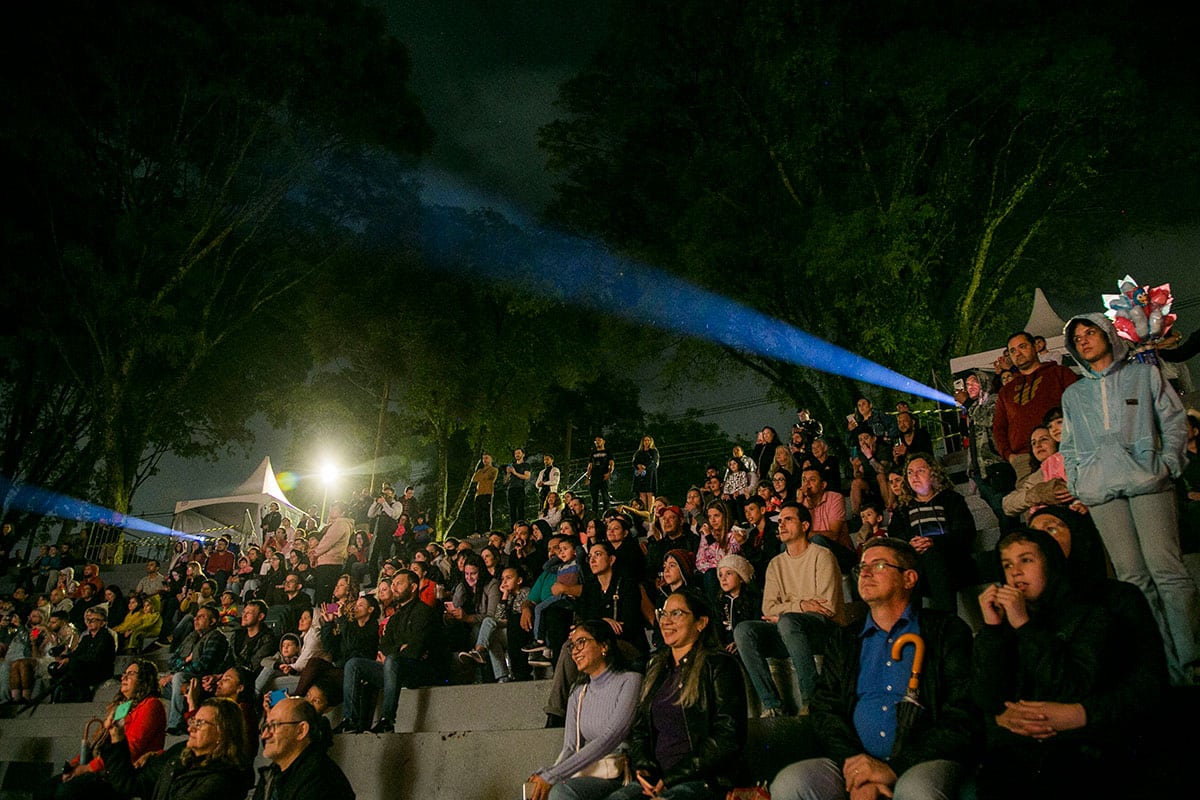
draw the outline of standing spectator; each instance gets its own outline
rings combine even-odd
[[[993,436],[993,427],[997,398],[994,388],[1000,386],[998,381],[980,370],[966,376],[963,390],[955,392],[955,400],[965,407],[968,443],[968,475],[974,483],[979,494],[996,516],[1003,534],[1012,529],[1014,523],[1003,511],[1002,498],[1016,487],[1016,475],[1010,463],[998,453]]]
[[[1068,349],[1086,369],[1084,378],[1063,395],[1064,423],[1061,448],[1070,492],[1088,507],[1110,556],[1117,578],[1137,585],[1146,596],[1162,634],[1173,685],[1186,685],[1193,680],[1200,658],[1200,597],[1181,556],[1177,503],[1173,481],[1181,476],[1187,461],[1188,427],[1180,400],[1155,366],[1126,361],[1127,343],[1117,336],[1112,323],[1100,313],[1074,317],[1065,328]]]
[[[1035,426],[1040,425],[1047,411],[1059,405],[1065,389],[1078,380],[1078,376],[1069,368],[1055,362],[1041,362],[1036,350],[1033,336],[1027,332],[1017,332],[1008,337],[1007,353],[1014,369],[1014,378],[1002,386],[998,396],[993,423],[993,438],[1000,455],[1012,465],[1015,473],[1015,481],[1019,481],[1031,472],[1029,464],[1029,436]]]
[[[781,507],[779,515],[779,538],[788,549],[773,559],[768,566],[762,605],[762,619],[743,622],[733,631],[737,650],[763,706],[763,716],[783,716],[783,703],[767,665],[767,658],[790,657],[805,705],[813,700],[817,674],[814,656],[822,652],[825,640],[844,619],[844,599],[840,572],[833,554],[827,549],[809,544],[807,535],[812,521],[807,508],[790,501]]]
[[[315,578],[315,601],[319,603],[328,602],[332,597],[333,588],[344,567],[351,538],[354,531],[352,522],[346,515],[346,504],[342,502],[334,502],[330,508],[329,521],[322,533],[316,547],[308,554]]]
[[[756,436],[756,441],[753,453],[753,459],[756,465],[756,471],[761,480],[772,473],[776,447],[780,445],[778,434],[773,427],[765,426]]]
[[[972,634],[968,626],[954,615],[922,608],[916,589],[919,577],[916,553],[909,544],[892,539],[877,539],[867,546],[857,572],[858,591],[870,610],[865,624],[843,627],[828,646],[810,713],[823,756],[798,762],[780,771],[769,789],[774,800],[840,800],[846,796],[914,798],[955,797],[977,753],[982,732],[978,714],[970,700]],[[913,667],[913,648],[905,648],[899,661],[891,659],[892,642],[904,633],[917,633],[925,641],[926,655],[921,676],[922,714],[898,741],[898,710]]]
[[[274,533],[281,525],[283,519],[278,502],[272,502],[268,504],[267,510],[261,518],[260,527],[262,535],[262,541],[266,541],[267,537]]]
[[[525,454],[522,448],[516,448],[513,453],[513,462],[505,466],[504,483],[508,505],[510,525],[526,519],[526,488],[527,482],[532,475],[532,466],[525,461]]]
[[[977,531],[972,513],[963,497],[956,492],[946,471],[929,454],[915,453],[908,458],[905,469],[907,488],[912,497],[911,502],[896,509],[889,525],[889,535],[910,542],[917,552],[924,589],[932,607],[951,613],[957,612],[957,590],[976,582],[977,571],[972,555]]]
[[[554,464],[554,457],[550,454],[543,454],[543,469],[539,472],[535,482],[539,495],[539,499],[544,506],[549,494],[557,493],[561,479],[560,470]]]
[[[367,511],[367,518],[370,522],[371,541],[374,545],[371,558],[372,572],[377,573],[381,562],[391,556],[392,534],[399,519],[404,510],[403,503],[396,498],[393,486],[385,481],[382,485],[380,495],[376,498]]]
[[[491,454],[484,453],[481,458],[481,465],[472,476],[471,482],[475,484],[474,507],[474,532],[478,534],[484,533],[492,529],[494,487],[498,474],[498,470],[493,464]]]
[[[653,437],[646,435],[642,439],[638,450],[633,455],[633,492],[641,499],[643,508],[650,509],[658,490],[657,471],[659,466],[660,458]]]
[[[609,492],[609,482],[615,463],[607,448],[603,436],[597,435],[594,439],[594,447],[586,469],[587,481],[591,496],[593,513],[601,515],[608,509],[610,501]]]

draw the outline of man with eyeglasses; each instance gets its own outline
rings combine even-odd
[[[289,697],[280,701],[269,710],[262,732],[263,756],[272,763],[259,769],[259,776],[253,796],[254,800],[354,800],[355,793],[344,772],[327,754],[333,740],[326,722],[307,699]]]
[[[855,571],[859,593],[869,610],[864,622],[839,629],[830,640],[810,711],[816,741],[822,749],[821,757],[800,761],[781,770],[769,789],[773,800],[840,800],[845,797],[955,797],[982,744],[982,719],[970,701],[972,633],[967,625],[955,615],[921,607],[916,587],[920,579],[916,551],[905,541],[879,537],[865,550]],[[924,640],[925,652],[919,687],[922,708],[915,716],[899,712],[913,668],[914,648],[906,645],[899,660],[890,657],[895,638],[907,633],[916,633]]]
[[[1060,404],[1065,389],[1077,380],[1078,376],[1069,368],[1053,361],[1042,362],[1036,349],[1033,335],[1021,330],[1008,338],[1006,352],[1014,368],[1015,377],[1003,386],[998,394],[993,421],[993,438],[999,454],[1009,462],[1015,471],[1017,484],[1031,472],[1029,439],[1034,427],[1040,424],[1048,411]]]
[[[102,607],[94,607],[87,610],[83,618],[85,627],[74,649],[57,660],[57,666],[52,672],[56,677],[61,676],[61,681],[54,690],[55,700],[61,702],[73,702],[91,700],[96,688],[104,681],[113,676],[116,652],[115,639],[113,633],[107,629],[107,611]]]
[[[767,658],[790,658],[796,673],[802,697],[799,713],[813,698],[816,681],[815,655],[820,653],[829,634],[844,622],[844,600],[841,572],[830,549],[811,544],[807,538],[812,518],[807,508],[794,502],[786,502],[781,506],[778,517],[779,539],[787,549],[768,563],[762,606],[762,620],[747,620],[737,625],[733,633],[738,653],[762,703],[764,717],[784,716],[783,700],[772,678]]]

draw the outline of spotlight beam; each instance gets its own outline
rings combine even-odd
[[[426,252],[435,266],[486,281],[498,281],[523,290],[651,326],[724,345],[745,353],[817,370],[955,406],[955,398],[786,323],[686,281],[663,270],[618,257],[602,245],[538,228],[530,228],[524,234],[536,242],[532,258],[525,247],[507,247],[498,233],[490,233],[486,257],[466,258],[460,254],[469,249],[478,252],[478,229],[445,220],[442,211],[427,209],[422,231]],[[527,254],[521,261],[505,254],[523,251]]]

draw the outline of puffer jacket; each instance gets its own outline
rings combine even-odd
[[[1068,349],[1084,369],[1084,378],[1069,386],[1062,397],[1064,424],[1060,451],[1063,455],[1068,489],[1087,506],[1099,505],[1119,497],[1129,497],[1160,492],[1172,488],[1172,480],[1180,476],[1187,462],[1186,449],[1188,428],[1182,402],[1156,366],[1127,360],[1128,346],[1105,315],[1094,313],[1071,318],[1064,330]],[[1079,354],[1073,342],[1074,329],[1085,319],[1105,333],[1112,347],[1114,362],[1102,372],[1093,371]]]

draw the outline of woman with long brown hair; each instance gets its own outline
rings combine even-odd
[[[151,757],[140,769],[135,769],[124,742],[126,729],[117,722],[108,726],[110,743],[102,750],[114,788],[126,796],[137,796],[147,800],[224,800],[245,795],[253,783],[253,777],[245,758],[246,727],[242,711],[234,700],[216,697],[205,700],[188,723],[188,738],[160,755]]]

